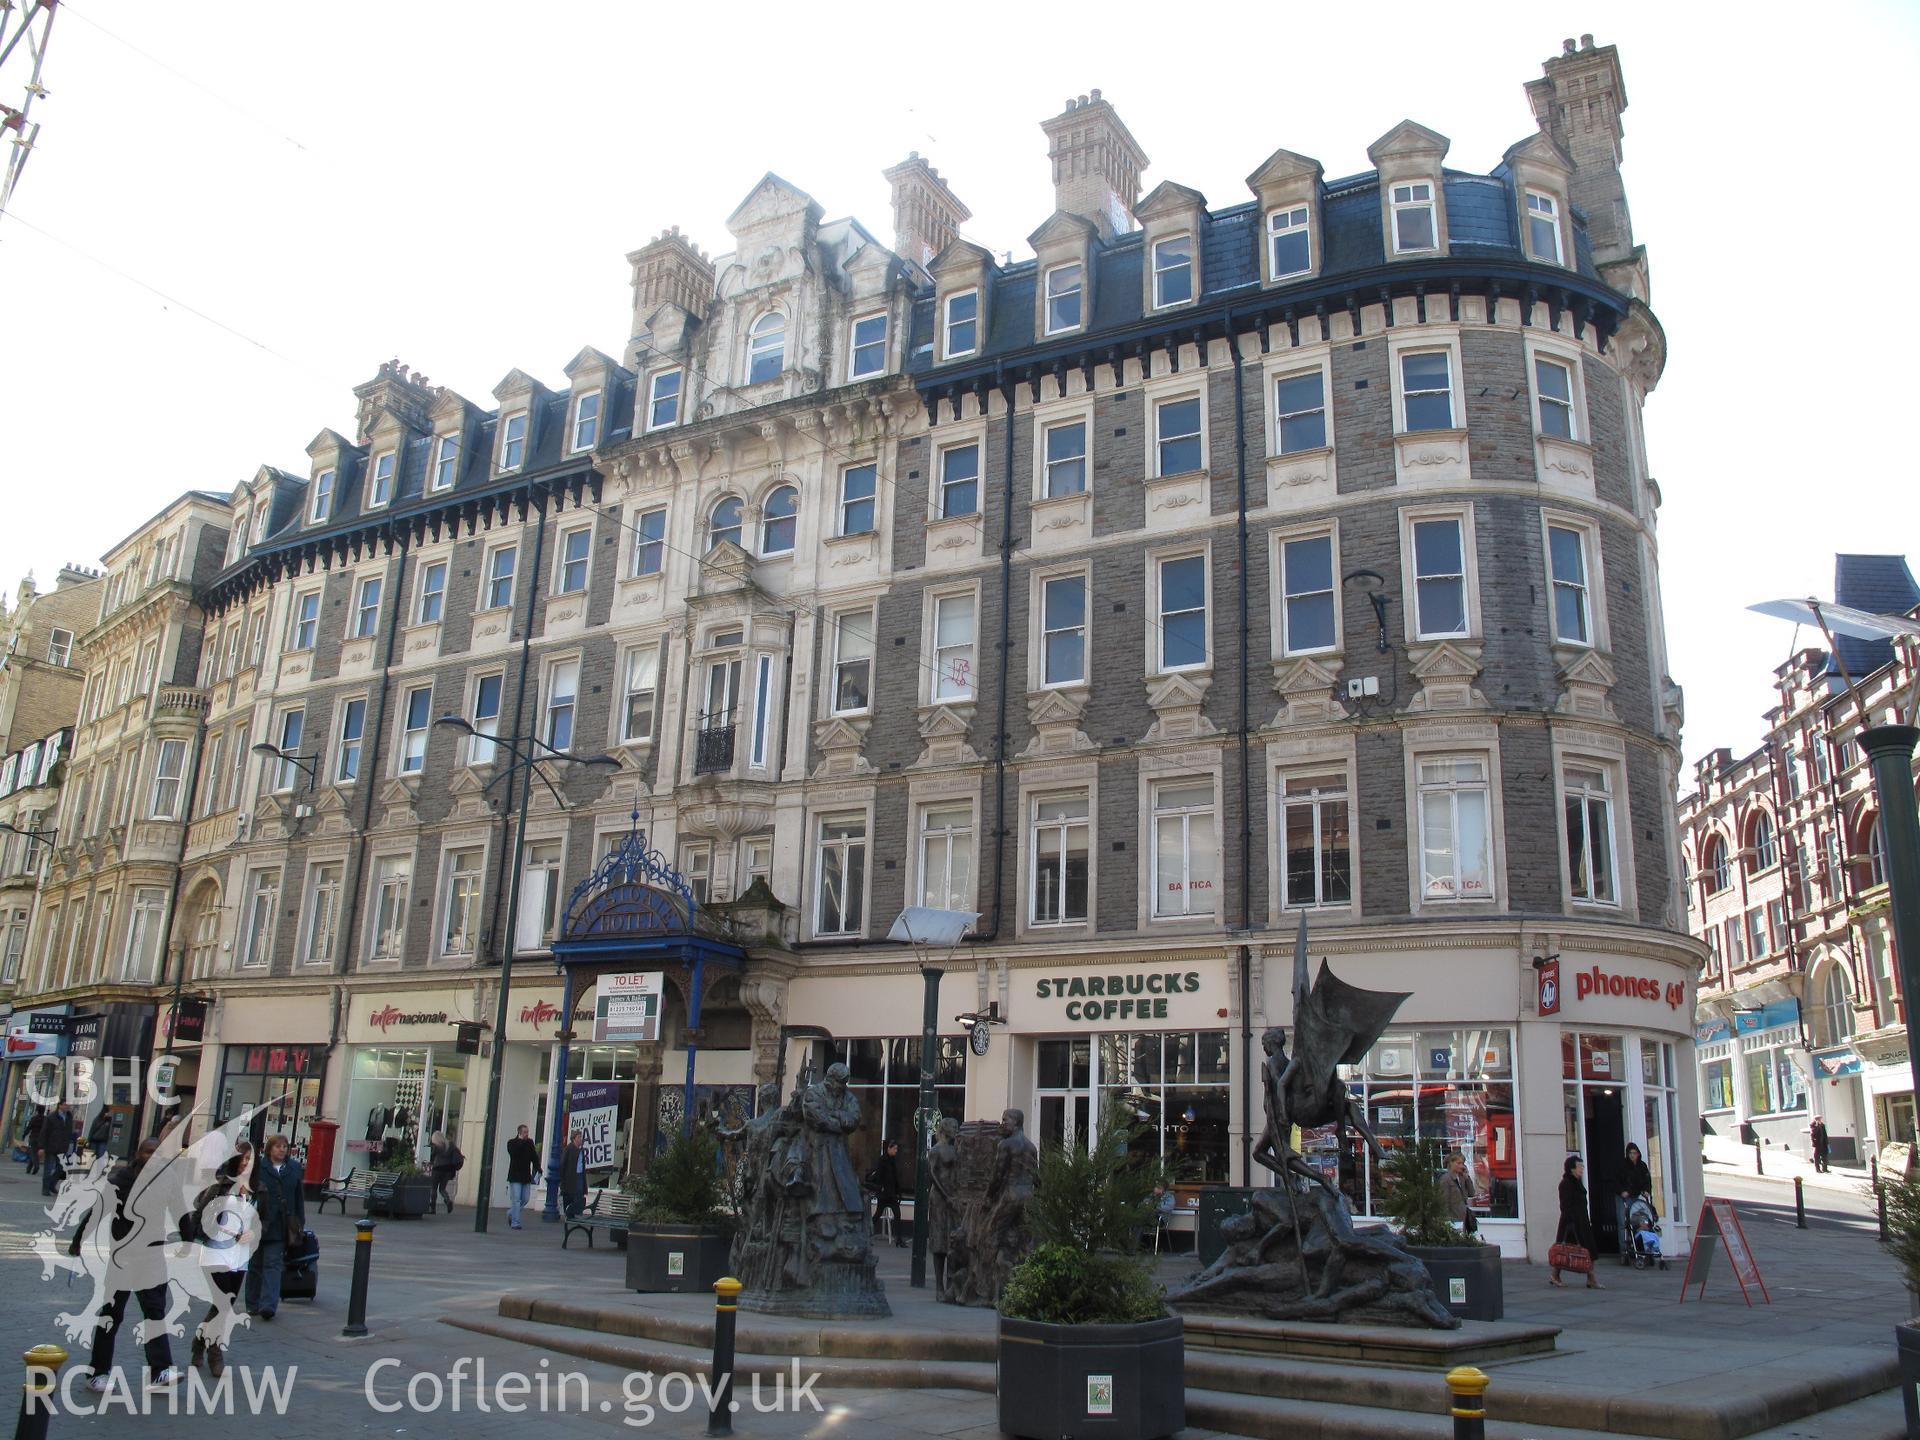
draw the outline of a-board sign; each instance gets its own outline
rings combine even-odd
[[[1708,1195],[1703,1202],[1682,1287],[1682,1304],[1697,1273],[1702,1297],[1718,1249],[1724,1249],[1744,1297],[1750,1307],[1752,1290],[1757,1289],[1767,1303],[1771,1302],[1732,1200]]]

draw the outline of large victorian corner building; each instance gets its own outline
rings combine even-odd
[[[1146,151],[1097,92],[1046,122],[1057,202],[1018,264],[960,238],[967,208],[918,155],[892,168],[893,247],[769,174],[727,221],[734,250],[710,259],[675,230],[632,253],[632,338],[618,356],[583,349],[556,390],[514,369],[482,404],[392,364],[361,389],[351,436],[322,431],[303,475],[266,469],[231,496],[232,544],[203,594],[205,731],[174,934],[190,994],[212,999],[197,1073],[220,1109],[285,1095],[276,1128],[332,1148],[334,1173],[451,1133],[480,1146],[486,1067],[504,1044],[500,1139],[525,1122],[551,1147],[557,1098],[617,1111],[616,1169],[695,1108],[748,1107],[754,1085],[838,1057],[866,1105],[856,1161],[914,1133],[923,987],[917,955],[881,940],[904,905],[979,911],[973,936],[941,965],[939,1107],[970,1118],[1023,1108],[1037,1140],[1084,1143],[1109,1100],[1148,1118],[1143,1144],[1187,1186],[1248,1180],[1260,1030],[1288,1022],[1294,924],[1355,983],[1411,993],[1398,1025],[1348,1077],[1388,1143],[1432,1136],[1468,1153],[1488,1233],[1512,1253],[1545,1253],[1563,1155],[1588,1149],[1601,1183],[1627,1140],[1641,1143],[1679,1237],[1700,1189],[1690,1044],[1697,946],[1680,933],[1673,824],[1679,695],[1667,679],[1641,407],[1664,358],[1618,176],[1624,90],[1615,51],[1586,42],[1528,86],[1539,128],[1485,176],[1445,168],[1446,138],[1405,121],[1371,147],[1372,171],[1330,181],[1316,160],[1277,150],[1226,207],[1169,180],[1141,198]],[[660,1039],[595,1043],[593,997],[604,975],[664,975]],[[1371,1214],[1378,1176],[1330,1133],[1305,1148]],[[506,1031],[492,1028],[504,954],[514,956]]]

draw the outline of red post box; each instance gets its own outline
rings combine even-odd
[[[316,1118],[308,1123],[309,1132],[305,1165],[305,1184],[311,1193],[317,1193],[318,1187],[331,1177],[339,1122]]]

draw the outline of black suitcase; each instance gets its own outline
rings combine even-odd
[[[317,1295],[319,1248],[317,1238],[312,1230],[304,1230],[298,1244],[288,1246],[282,1277],[281,1292],[283,1299],[297,1299],[314,1300]]]

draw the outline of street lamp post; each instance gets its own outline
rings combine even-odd
[[[1906,1032],[1911,1074],[1920,1078],[1920,1025],[1914,1024],[1913,1005],[1920,992],[1920,815],[1913,781],[1912,760],[1920,729],[1907,725],[1894,724],[1862,729],[1857,739],[1869,758],[1879,805],[1884,865],[1888,884],[1889,911],[1907,1020]]]
[[[316,787],[319,755],[304,755],[283,749],[268,742],[258,742],[251,747],[253,753],[278,760],[299,770],[307,776],[307,789],[310,794]]]
[[[519,780],[515,822],[508,837],[513,849],[504,945],[500,946],[500,970],[481,1148],[478,1197],[474,1207],[476,1233],[487,1232],[491,1200],[498,1107],[502,1085],[506,1034],[509,1023],[511,970],[516,939],[524,857],[523,835],[530,799],[530,787],[535,765],[544,758],[590,765],[618,766],[618,761],[607,755],[575,757],[550,745],[536,735],[517,737],[485,736],[489,744],[500,747],[514,757]],[[473,736],[477,733],[472,723],[460,716],[442,715],[433,724]],[[536,746],[547,754],[530,753],[529,747]]]

